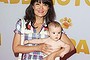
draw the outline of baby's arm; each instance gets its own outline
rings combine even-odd
[[[70,46],[67,44],[61,41],[60,43],[62,48],[64,48],[64,50],[65,51],[61,52],[60,57],[64,57],[64,55],[68,53],[70,50]]]
[[[42,38],[40,39],[36,39],[26,40],[25,39],[24,44],[29,44],[27,43],[33,44],[37,44],[44,43],[46,39]]]

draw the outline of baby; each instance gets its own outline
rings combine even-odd
[[[69,52],[70,48],[70,46],[62,41],[61,42],[60,38],[62,34],[62,30],[63,30],[59,22],[54,21],[48,24],[48,36],[50,37],[46,38],[36,39],[29,40],[25,40],[24,43],[25,44],[29,44],[27,43],[33,44],[37,44],[44,43],[50,45],[52,49],[52,52],[51,53],[55,51],[60,50],[62,48],[66,49],[60,54],[60,57],[62,57],[67,53]],[[47,55],[51,54],[49,53],[45,54]],[[43,59],[46,60],[46,58]]]

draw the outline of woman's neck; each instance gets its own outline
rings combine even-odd
[[[42,17],[36,17],[36,22],[34,23],[40,24],[44,23],[44,18]]]

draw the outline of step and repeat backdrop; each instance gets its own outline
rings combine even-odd
[[[86,60],[84,59],[89,60],[90,58],[90,0],[53,0],[54,5],[56,13],[56,20],[60,22],[65,32],[72,41],[75,46],[77,50],[77,53],[70,57],[68,60],[81,60],[79,59]],[[15,24],[18,19],[23,17],[25,13],[25,10],[29,4],[30,0],[0,0],[0,60],[14,60],[18,59],[14,56],[12,49],[12,43],[14,34],[13,30],[15,29]]]

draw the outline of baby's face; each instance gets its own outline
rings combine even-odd
[[[56,41],[60,38],[61,34],[61,27],[53,27],[49,28],[49,34],[50,38]]]

